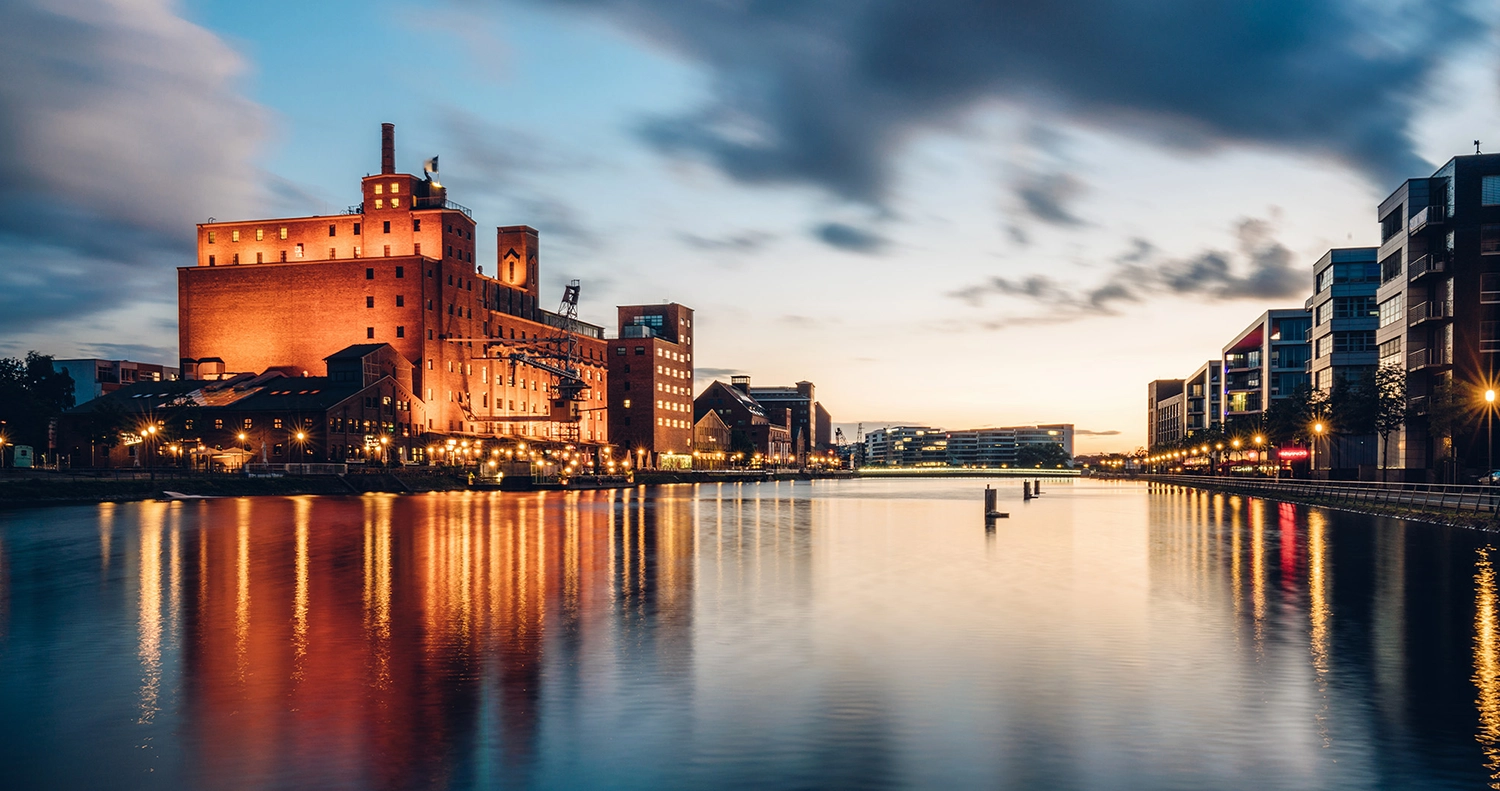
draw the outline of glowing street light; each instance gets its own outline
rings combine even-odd
[[[1490,387],[1484,392],[1487,410],[1487,475],[1493,472],[1494,468],[1493,455],[1493,415],[1495,410],[1496,390]]]

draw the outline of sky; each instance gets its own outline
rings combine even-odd
[[[838,425],[920,424],[951,429],[1066,421],[1077,425],[1076,452],[1128,451],[1145,443],[1145,383],[1190,374],[1267,308],[1300,307],[1311,289],[1311,266],[1328,248],[1377,244],[1375,206],[1405,178],[1421,177],[1487,138],[1500,150],[1500,8],[1456,0],[1059,0],[1049,3],[966,0],[492,0],[264,2],[116,0],[5,0],[0,14],[0,352],[176,361],[176,268],[192,263],[195,222],[338,212],[358,200],[359,178],[379,168],[379,123],[396,123],[398,171],[415,172],[435,154],[451,199],[471,207],[481,228],[524,223],[540,229],[544,304],[581,278],[580,318],[613,328],[614,305],[674,301],[696,309],[698,387],[739,372],[765,385],[811,380]],[[476,261],[494,261],[494,235],[481,233]]]

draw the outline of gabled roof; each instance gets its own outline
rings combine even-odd
[[[717,389],[724,392],[727,396],[749,411],[754,416],[766,419],[766,412],[760,403],[739,389],[716,379],[698,398],[698,400],[710,395],[711,391]]]
[[[388,345],[384,343],[372,343],[370,344],[357,344],[349,346],[324,358],[325,361],[334,360],[362,359]]]

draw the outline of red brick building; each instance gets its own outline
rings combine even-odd
[[[652,305],[618,306],[619,337],[609,341],[609,436],[639,465],[651,467],[690,467],[693,449],[693,310],[678,303]]]
[[[602,328],[564,317],[540,307],[538,232],[523,225],[496,228],[498,247],[494,273],[486,274],[474,259],[476,225],[469,210],[453,202],[438,181],[395,172],[394,128],[383,126],[381,173],[361,179],[361,202],[340,215],[208,223],[198,225],[198,265],[179,269],[179,328],[183,378],[215,379],[238,373],[278,369],[297,376],[320,370],[324,358],[353,343],[384,343],[415,365],[411,382],[425,420],[417,429],[429,436],[509,437],[600,445],[609,443],[605,346]],[[577,386],[559,389],[560,372],[575,371]]]

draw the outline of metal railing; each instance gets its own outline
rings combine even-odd
[[[1337,481],[1279,481],[1274,479],[1169,475],[1147,475],[1147,480],[1254,495],[1314,498],[1335,505],[1394,506],[1461,513],[1482,514],[1500,514],[1500,487],[1471,485]]]
[[[1452,317],[1447,302],[1435,301],[1425,301],[1410,305],[1408,312],[1408,326],[1414,326],[1424,321],[1434,319],[1444,319]]]
[[[427,197],[418,197],[413,199],[413,209],[446,209],[460,211],[472,220],[472,211],[468,208],[442,197],[431,196]]]
[[[1408,222],[1408,233],[1415,233],[1430,225],[1440,225],[1446,220],[1446,205],[1433,205],[1425,207],[1412,216]]]
[[[1408,368],[1414,370],[1429,366],[1442,366],[1450,364],[1445,348],[1439,347],[1412,351],[1408,355]]]
[[[1446,265],[1446,255],[1435,253],[1431,253],[1422,256],[1410,262],[1408,269],[1409,280],[1416,280],[1422,276],[1431,273],[1441,273],[1445,271]]]
[[[312,475],[343,475],[348,473],[348,464],[340,463],[250,463],[245,465],[246,473],[251,475],[264,474]]]

